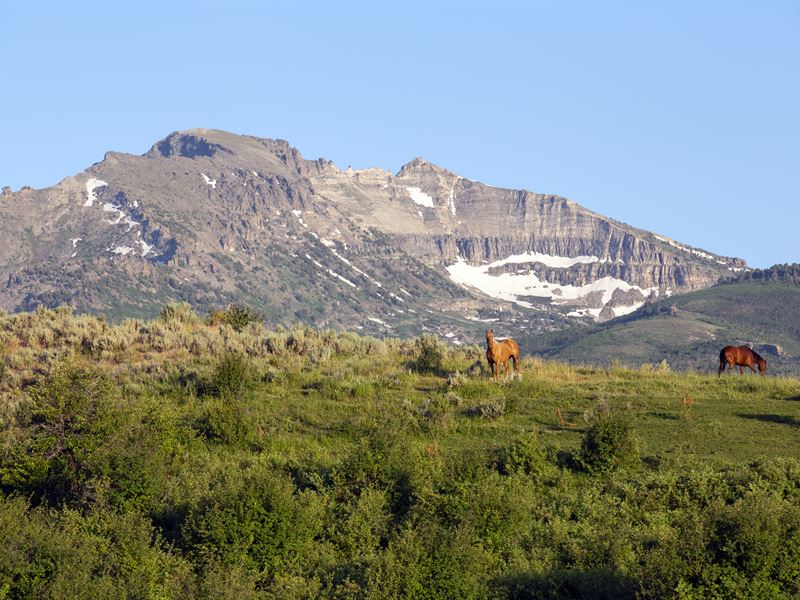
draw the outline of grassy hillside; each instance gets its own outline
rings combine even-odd
[[[794,375],[800,374],[800,363],[797,358],[800,353],[800,286],[784,281],[758,283],[749,281],[718,286],[667,299],[631,315],[591,328],[560,335],[559,339],[544,342],[543,353],[562,360],[610,365],[614,361],[634,366],[666,360],[672,368],[697,370],[706,373],[717,372],[719,349],[728,344],[775,344],[782,347],[786,355],[781,357],[766,355],[771,373]]]
[[[0,461],[0,597],[437,598],[793,598],[800,593],[800,380],[774,377],[723,377],[674,373],[663,367],[601,369],[527,358],[518,377],[492,382],[482,364],[482,347],[449,348],[430,336],[402,342],[305,329],[269,331],[243,313],[219,313],[203,320],[182,306],[166,308],[159,319],[114,325],[60,310],[0,316],[3,446]]]

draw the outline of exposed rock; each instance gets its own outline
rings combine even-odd
[[[13,194],[0,210],[0,280],[8,283],[0,293],[0,307],[13,310],[42,303],[67,302],[83,310],[98,310],[117,315],[154,314],[165,301],[186,300],[203,310],[238,302],[258,305],[276,323],[301,321],[399,334],[404,326],[414,333],[483,326],[465,321],[466,313],[517,319],[532,331],[559,329],[572,306],[603,320],[630,311],[652,294],[678,293],[708,286],[744,262],[684,246],[594,213],[563,197],[485,186],[417,157],[394,174],[378,168],[342,171],[326,159],[306,160],[288,142],[199,129],[169,134],[141,157],[109,151],[103,161],[49,189]],[[481,279],[457,283],[449,269],[459,263]]]
[[[780,357],[785,356],[785,354],[781,346],[774,344],[760,344],[754,349],[758,352],[764,354],[769,354]]]

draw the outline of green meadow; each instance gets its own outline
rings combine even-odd
[[[428,336],[410,340],[380,339],[303,328],[268,330],[247,309],[235,308],[200,317],[184,305],[173,305],[152,321],[128,320],[117,324],[59,309],[0,316],[0,598],[686,598],[795,598],[800,596],[800,379],[672,372],[666,362],[638,368],[575,366],[523,356],[520,374],[492,381],[480,346],[454,347]]]

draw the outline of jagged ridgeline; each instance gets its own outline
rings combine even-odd
[[[680,374],[663,367],[636,369],[575,367],[523,357],[519,376],[491,381],[481,346],[446,344],[432,334],[405,341],[308,328],[271,329],[245,308],[218,311],[202,319],[186,305],[169,305],[154,319],[116,322],[59,309],[0,315],[0,595],[12,598],[531,598],[590,598],[622,600],[673,598],[798,598],[800,553],[800,404],[798,379]]]
[[[647,299],[704,288],[745,267],[744,261],[693,248],[596,214],[565,198],[488,186],[416,158],[395,174],[380,169],[342,170],[327,160],[306,160],[286,142],[200,129],[170,134],[141,156],[110,152],[98,163],[48,189],[5,190],[0,197],[0,307],[12,311],[67,304],[81,310],[114,318],[154,316],[166,302],[186,301],[203,313],[233,303],[252,306],[274,324],[302,323],[384,335],[415,336],[425,330],[463,342],[480,339],[485,323],[501,317],[520,334],[557,330],[576,320],[604,320],[632,312]]]

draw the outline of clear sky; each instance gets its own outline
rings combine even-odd
[[[745,258],[752,267],[800,261],[800,2],[577,2],[573,3],[389,2],[354,3],[178,2],[21,2],[0,0],[0,185],[46,187],[101,160],[107,150],[140,154],[174,130],[203,127],[289,140],[307,158],[327,157],[343,168],[379,167],[395,171],[417,155],[484,184],[562,195],[604,215],[716,253]]]

